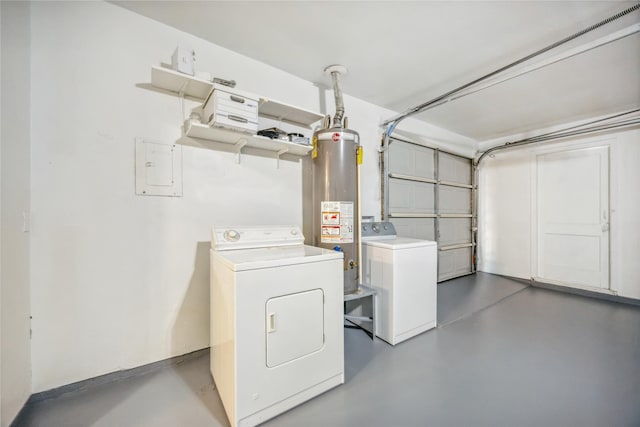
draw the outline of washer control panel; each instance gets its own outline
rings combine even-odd
[[[396,230],[394,226],[391,222],[362,222],[362,237],[381,236],[396,236]]]

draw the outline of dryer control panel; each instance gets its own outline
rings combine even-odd
[[[214,250],[223,250],[246,249],[282,246],[301,245],[304,243],[304,237],[298,226],[213,226],[212,233],[211,245]]]

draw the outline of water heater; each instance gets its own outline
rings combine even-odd
[[[324,120],[323,128],[315,132],[313,138],[314,148],[312,154],[312,221],[313,245],[342,252],[344,253],[344,293],[349,294],[358,291],[360,261],[359,216],[359,200],[358,157],[360,152],[359,133],[346,128],[348,120],[344,116],[344,107],[339,82],[339,76],[347,71],[344,67],[337,65],[326,67],[325,72],[332,76],[336,107],[336,112],[332,124],[329,116]]]

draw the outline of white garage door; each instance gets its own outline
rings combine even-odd
[[[383,170],[384,178],[384,186],[383,219],[393,222],[399,235],[437,241],[439,249],[438,264],[438,282],[473,272],[473,250],[474,246],[472,230],[472,160],[436,149],[391,137],[389,148],[385,153]]]

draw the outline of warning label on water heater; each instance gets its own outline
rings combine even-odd
[[[321,216],[322,220],[321,227],[321,243],[352,243],[354,230],[354,217],[353,202],[329,201],[323,201],[321,204]]]

